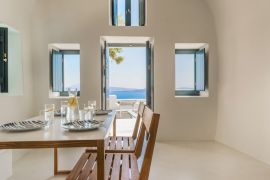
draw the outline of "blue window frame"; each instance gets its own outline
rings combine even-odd
[[[52,92],[59,92],[60,96],[68,96],[68,90],[71,89],[77,89],[78,93],[79,96],[80,94],[80,51],[76,50],[62,50],[58,51],[53,49],[51,53],[51,86]]]
[[[145,0],[111,0],[111,9],[112,25],[115,26],[145,26]]]
[[[201,92],[206,91],[207,85],[207,65],[206,54],[205,49],[193,50],[186,50],[176,49],[175,52],[175,95],[178,96],[200,96]]]

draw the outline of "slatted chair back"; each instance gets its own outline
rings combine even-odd
[[[146,147],[145,153],[142,159],[142,163],[141,170],[139,170],[138,165],[138,158],[132,153],[107,153],[105,159],[106,157],[105,172],[105,179],[116,180],[148,180],[149,176],[151,163],[155,144],[160,115],[153,113],[153,111],[146,106],[142,118],[141,127],[138,138],[140,141],[141,146],[145,143],[144,147]],[[97,179],[97,162],[96,164],[97,157],[96,153],[85,152],[75,166],[72,171],[67,178],[68,180],[81,179]],[[148,133],[149,137],[146,142],[144,141],[145,133]],[[142,149],[135,149],[136,154]]]
[[[155,113],[149,108],[146,105],[145,107],[142,119],[142,123],[137,142],[135,149],[135,154],[137,158],[141,156],[143,144],[146,142],[146,148],[142,164],[142,166],[140,174],[140,180],[148,180],[153,153],[155,144],[156,138],[159,122],[160,115]],[[147,140],[148,141],[144,141],[146,132],[149,136]]]
[[[137,138],[140,124],[141,122],[141,118],[142,118],[145,106],[144,102],[140,102],[138,109],[138,111],[135,124],[132,137],[134,140]]]

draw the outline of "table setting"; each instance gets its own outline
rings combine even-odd
[[[105,140],[108,136],[114,124],[116,115],[116,111],[98,110],[96,108],[96,101],[89,101],[80,109],[76,90],[73,92],[70,91],[66,101],[61,101],[60,106],[57,111],[55,104],[45,104],[44,109],[39,112],[39,116],[33,117],[23,121],[9,122],[0,124],[0,149],[30,149],[49,148],[53,148],[56,153],[57,148],[91,147],[95,147],[97,150],[97,166],[98,180],[104,180],[104,167],[105,153],[104,146]],[[58,171],[56,167],[55,172]]]
[[[45,104],[44,109],[40,111],[39,116],[33,117],[23,121],[10,122],[2,124],[0,124],[0,149],[28,149],[51,148],[57,151],[57,148],[94,147],[97,149],[97,166],[98,180],[104,180],[104,167],[105,153],[104,146],[105,140],[109,135],[115,121],[116,112],[112,111],[96,110],[96,101],[88,101],[86,105],[85,104],[81,110],[79,107],[78,98],[76,93],[70,93],[67,101],[62,101],[57,111],[54,104]]]
[[[34,120],[29,120],[13,122],[10,122],[0,125],[0,130],[4,131],[13,132],[18,132],[33,131],[45,129],[54,124],[54,120],[55,121],[61,120],[61,127],[66,130],[74,132],[77,131],[88,131],[97,129],[103,125],[104,120],[96,120],[95,116],[107,115],[113,111],[107,110],[96,110],[96,101],[88,101],[88,103],[83,105],[83,109],[79,109],[79,104],[77,95],[77,91],[69,91],[69,96],[67,101],[61,101],[60,106],[56,111],[55,104],[44,104],[44,110],[41,110],[38,117]]]

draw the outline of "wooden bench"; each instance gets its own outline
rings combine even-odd
[[[146,106],[143,114],[142,123],[138,137],[138,141],[136,144],[134,153],[106,153],[105,158],[105,179],[116,180],[148,180],[153,153],[159,121],[160,115],[153,113],[153,111]],[[93,152],[85,152],[81,157],[69,175],[68,174],[67,180],[73,180],[77,179],[86,180],[93,180],[97,179],[97,170],[96,161],[97,155]],[[137,160],[141,156],[142,152],[143,145],[145,145],[146,149],[144,154],[141,171],[139,171]],[[148,134],[147,142],[145,140],[145,135]]]

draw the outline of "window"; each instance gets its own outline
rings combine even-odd
[[[101,36],[101,44],[102,54],[101,58],[102,62],[101,66],[102,70],[102,77],[101,90],[102,94],[101,98],[102,102],[102,109],[116,109],[118,108],[114,102],[124,102],[119,104],[121,110],[121,105],[124,108],[132,108],[132,103],[139,101],[143,101],[148,107],[154,108],[154,76],[153,72],[154,68],[153,63],[154,62],[153,53],[154,39],[150,37],[143,37],[121,36]],[[131,102],[131,104],[126,104],[127,101]]]
[[[23,72],[22,59],[21,34],[19,31],[12,27],[6,24],[1,24],[0,22],[0,96],[22,96],[23,94]]]
[[[207,69],[206,52],[205,48],[201,48],[203,49],[176,49],[175,52],[175,95],[178,96],[198,96],[202,95],[203,92],[206,92],[207,88]]]
[[[111,0],[111,17],[112,25],[115,26],[145,26],[145,0]]]
[[[8,59],[7,61],[8,55],[8,28],[0,27],[0,93],[3,92],[7,93],[8,91]]]
[[[57,94],[57,96],[68,96],[68,90],[70,89],[77,90],[79,95],[80,93],[80,50],[51,49],[51,89],[52,93]]]

